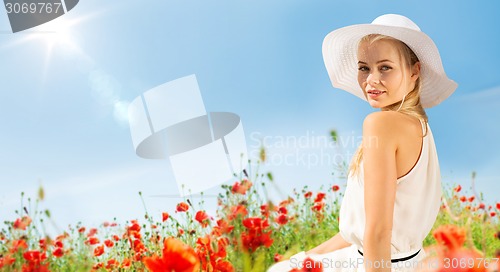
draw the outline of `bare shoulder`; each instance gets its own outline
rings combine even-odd
[[[416,118],[397,112],[391,111],[379,111],[368,114],[365,118],[363,124],[363,137],[376,137],[378,140],[383,141],[392,146],[398,146],[407,141],[413,136],[418,134],[421,129],[418,120],[411,120]]]
[[[374,112],[367,115],[364,120],[363,125],[363,131],[382,132],[393,132],[393,129],[397,128],[399,123],[401,122],[401,113],[390,111],[377,111],[379,112]]]
[[[388,111],[380,111],[371,113],[365,117],[363,124],[363,134],[364,148],[375,147],[382,148],[386,151],[392,151],[396,150],[399,143],[399,133],[397,132],[401,119],[400,113],[396,112]]]

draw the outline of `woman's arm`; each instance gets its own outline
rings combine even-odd
[[[363,241],[364,261],[365,267],[367,272],[387,272],[391,272],[391,254],[390,250],[392,231],[394,205],[395,199],[397,180],[396,163],[397,137],[396,133],[397,125],[396,118],[398,113],[381,111],[369,114],[365,119],[363,125],[363,153],[364,175],[364,197],[365,215],[366,223]]]
[[[306,254],[322,254],[326,253],[340,249],[350,246],[351,244],[347,242],[341,237],[340,232],[333,236],[333,237],[312,249],[306,252]]]
[[[333,236],[333,237],[312,249],[304,253],[307,255],[310,254],[322,254],[337,250],[346,247],[350,246],[351,244],[346,242],[340,235],[340,232]],[[284,261],[288,260],[288,258],[284,258],[280,261]]]

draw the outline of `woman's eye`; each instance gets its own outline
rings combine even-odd
[[[364,72],[369,70],[368,67],[364,66],[361,66],[357,69],[360,71]]]
[[[383,66],[379,69],[383,71],[387,71],[393,68],[390,68],[392,67],[387,66]]]

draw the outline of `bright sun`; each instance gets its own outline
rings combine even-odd
[[[34,33],[32,34],[37,35],[41,42],[45,44],[47,49],[47,53],[46,58],[49,59],[53,51],[56,47],[69,53],[78,54],[82,53],[75,40],[71,33],[72,33],[74,26],[82,20],[77,19],[71,20],[65,20],[65,18],[59,18],[55,20],[45,24],[36,29],[38,33]]]
[[[74,48],[77,46],[74,43],[67,26],[63,25],[65,24],[60,24],[57,29],[53,29],[52,32],[48,32],[44,34],[42,39],[45,40],[49,50],[51,50],[56,46],[67,47]]]
[[[5,49],[10,47],[14,47],[25,44],[35,44],[40,48],[45,48],[43,79],[45,79],[53,54],[58,54],[62,53],[68,55],[76,57],[83,60],[90,61],[90,60],[78,45],[77,36],[78,32],[76,28],[78,24],[96,15],[101,12],[93,12],[95,13],[69,19],[64,15],[46,23],[28,30],[14,34],[16,37],[9,43],[3,45],[0,49]]]

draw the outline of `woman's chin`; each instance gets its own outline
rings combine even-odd
[[[380,102],[372,100],[370,100],[369,103],[372,108],[382,108],[383,106]]]

